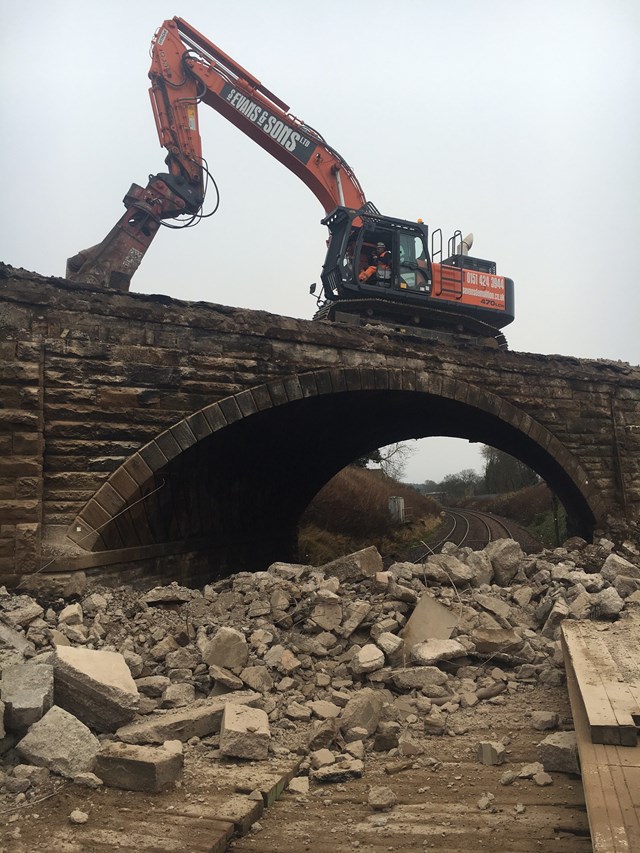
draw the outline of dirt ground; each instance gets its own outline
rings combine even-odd
[[[410,768],[390,773],[408,760],[394,754],[367,752],[364,777],[341,784],[314,784],[306,796],[284,792],[278,801],[264,811],[247,835],[233,839],[227,847],[237,853],[339,853],[343,851],[411,851],[432,850],[453,853],[482,850],[509,853],[585,853],[592,850],[580,778],[553,772],[553,785],[538,787],[532,779],[520,779],[506,787],[499,782],[506,770],[516,771],[538,759],[536,745],[547,734],[532,729],[530,714],[534,709],[559,712],[562,728],[572,727],[566,688],[520,683],[516,692],[456,713],[451,720],[455,736],[424,736],[419,743],[425,752],[413,759]],[[213,738],[186,747],[184,773],[179,787],[166,793],[151,795],[108,789],[93,790],[66,783],[50,798],[0,813],[0,852],[8,853],[97,853],[105,850],[181,851],[225,850],[224,844],[214,848],[215,822],[207,821],[212,813],[224,811],[223,805],[246,779],[258,779],[266,763],[234,764],[220,762]],[[499,766],[485,766],[476,761],[475,751],[478,740],[502,740],[507,746],[507,761]],[[282,769],[294,767],[300,757],[286,751],[305,741],[306,725],[300,725],[297,730],[283,733],[279,750]],[[398,802],[390,811],[374,812],[367,802],[370,787],[381,785],[392,788]],[[68,817],[75,808],[88,814],[84,825],[73,825]],[[495,797],[484,811],[477,806],[484,793]]]

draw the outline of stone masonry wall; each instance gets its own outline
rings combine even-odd
[[[57,279],[49,279],[0,265],[0,568],[7,572],[12,561],[20,572],[31,570],[39,555],[39,533],[51,540],[67,526],[110,474],[152,437],[191,413],[218,400],[278,378],[325,368],[382,368],[427,371],[486,390],[516,406],[556,436],[587,470],[608,511],[637,518],[640,501],[640,369],[627,364],[472,348],[453,348],[403,335],[387,335],[375,330],[306,321],[205,303],[187,303],[165,297],[103,291]]]
[[[42,524],[43,408],[42,344],[38,340],[6,341],[0,336],[0,573],[12,572],[17,564],[25,571],[32,571],[37,568],[40,555]]]

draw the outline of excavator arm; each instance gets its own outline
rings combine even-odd
[[[313,129],[291,114],[288,106],[257,79],[181,18],[176,17],[163,23],[154,36],[151,49],[152,59],[149,75],[151,82],[150,95],[160,143],[167,151],[167,172],[151,175],[145,188],[133,184],[124,199],[125,213],[101,243],[76,255],[67,261],[67,275],[70,279],[128,291],[130,280],[163,221],[184,215],[197,219],[201,214],[208,171],[202,154],[198,120],[198,104],[202,102],[213,108],[300,178],[312,190],[327,214],[339,205],[357,209],[366,204],[365,196],[355,175],[344,159]]]

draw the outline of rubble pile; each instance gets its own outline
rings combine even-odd
[[[595,546],[576,538],[553,550],[526,556],[514,540],[498,540],[479,552],[450,545],[421,563],[397,562],[385,570],[377,549],[368,548],[320,567],[275,563],[266,572],[236,574],[196,590],[173,584],[141,594],[127,587],[76,589],[76,600],[37,598],[0,589],[0,805],[20,804],[43,796],[58,777],[88,786],[106,785],[153,792],[172,786],[180,776],[186,751],[197,745],[223,761],[264,761],[272,757],[302,756],[302,774],[317,782],[340,782],[364,774],[368,752],[385,752],[401,761],[425,754],[425,737],[462,734],[467,730],[461,712],[485,703],[504,704],[510,695],[532,682],[562,685],[564,676],[559,636],[563,618],[615,619],[625,607],[640,607],[640,550],[630,541],[617,548],[604,538]],[[542,742],[540,762],[527,777],[508,770],[503,785],[520,776],[547,785],[545,770],[578,770],[571,733],[557,731]],[[505,744],[485,739],[478,744],[477,761],[488,764],[502,764]],[[541,733],[558,727],[557,713],[536,711],[531,724]],[[393,807],[392,791],[371,791],[371,808],[382,810]],[[308,781],[295,781],[294,790],[308,790]]]

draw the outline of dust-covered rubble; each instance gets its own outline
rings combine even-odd
[[[0,808],[28,803],[52,791],[58,778],[156,792],[176,783],[192,749],[207,749],[213,761],[302,760],[300,775],[314,782],[342,782],[366,773],[367,754],[386,753],[393,762],[429,761],[429,739],[465,733],[464,714],[487,703],[499,705],[532,683],[561,686],[564,676],[559,627],[566,618],[616,619],[625,608],[640,607],[640,553],[630,542],[616,549],[607,539],[593,546],[575,537],[560,548],[526,556],[514,540],[498,540],[479,552],[450,545],[421,563],[397,562],[386,568],[373,546],[320,567],[276,563],[264,572],[240,572],[195,590],[172,584],[140,593],[128,587],[75,589],[74,601],[47,595],[42,580],[37,597],[0,589],[0,728]],[[540,741],[540,762],[527,777],[548,785],[548,772],[579,772],[572,732],[557,731]],[[505,744],[486,739],[478,744],[477,761],[500,765],[506,760]],[[552,710],[531,713],[531,726],[542,733],[559,727],[558,714]],[[372,792],[372,809],[393,808],[393,791]],[[502,774],[503,785],[524,776],[515,768]],[[309,782],[298,779],[291,788],[305,795]]]

